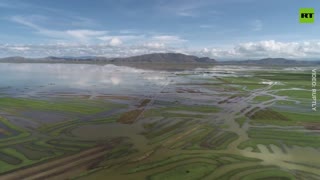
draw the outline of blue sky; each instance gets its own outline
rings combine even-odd
[[[179,52],[204,56],[208,56],[219,59],[249,59],[267,57],[283,57],[299,59],[316,59],[320,54],[320,22],[317,18],[317,12],[320,12],[320,0],[301,1],[297,0],[270,0],[266,1],[256,0],[141,0],[53,0],[0,0],[0,56],[26,56],[31,57],[54,56],[105,56],[109,57],[128,56],[156,52]],[[314,7],[316,19],[314,24],[299,24],[298,19],[298,12],[301,7]]]

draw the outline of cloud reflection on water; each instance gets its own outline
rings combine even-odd
[[[166,79],[168,73],[160,72],[143,70],[127,67],[111,65],[101,65],[79,64],[38,64],[24,63],[20,64],[0,63],[0,86],[5,87],[9,86],[14,87],[18,87],[27,86],[31,87],[42,86],[50,84],[64,88],[83,89],[90,90],[96,88],[102,88],[106,90],[109,88],[119,88],[134,89],[145,88],[146,85],[155,88],[162,85]]]

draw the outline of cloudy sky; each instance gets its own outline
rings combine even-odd
[[[0,57],[13,56],[39,57],[50,56],[105,56],[109,57],[128,56],[156,52],[178,52],[203,56],[207,56],[218,59],[252,59],[270,57],[282,57],[294,59],[317,59],[320,54],[320,20],[318,21],[317,14],[320,10],[320,0],[301,1],[297,0],[270,0],[266,1],[258,0],[30,0],[0,0]],[[314,7],[316,19],[314,24],[300,24],[298,20],[298,12],[301,7]]]

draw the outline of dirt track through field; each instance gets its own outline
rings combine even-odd
[[[107,146],[103,145],[105,146],[100,146],[92,148],[70,156],[51,161],[46,163],[33,166],[29,168],[22,169],[11,173],[0,176],[0,180],[17,180],[26,179],[30,180],[39,179],[55,179],[68,178],[67,176],[71,177],[77,174],[71,173],[78,170],[78,168],[83,169],[83,168],[87,169],[93,164],[100,159],[106,154],[106,150],[110,149],[112,146]],[[62,178],[57,178],[59,176]],[[66,173],[68,174],[63,174]]]

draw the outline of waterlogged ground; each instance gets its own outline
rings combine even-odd
[[[320,180],[320,111],[314,112],[311,107],[311,68],[273,68],[229,66],[219,66],[180,72],[165,72],[140,70],[126,67],[85,65],[49,64],[0,64],[0,167],[1,179],[117,179],[236,179],[309,179]]]

